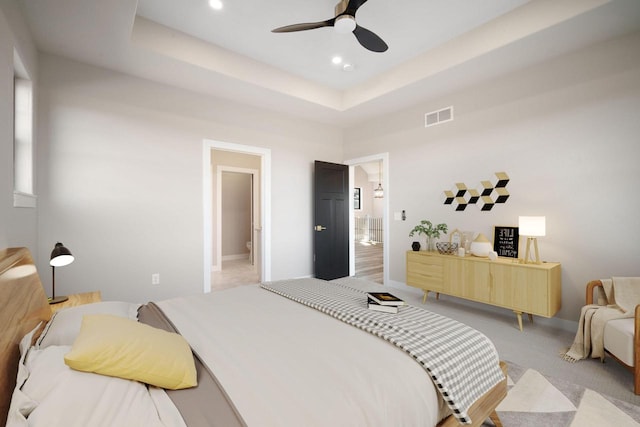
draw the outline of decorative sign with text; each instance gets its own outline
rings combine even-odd
[[[518,227],[508,226],[494,226],[494,242],[493,247],[498,256],[505,257],[518,258],[519,238]]]

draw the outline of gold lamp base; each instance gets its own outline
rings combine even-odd
[[[56,304],[61,303],[68,300],[68,297],[66,296],[59,296],[57,297],[48,299],[49,304]]]

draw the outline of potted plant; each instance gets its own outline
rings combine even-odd
[[[414,227],[409,234],[409,237],[413,237],[415,233],[416,234],[420,235],[424,234],[426,236],[427,244],[426,250],[432,251],[435,250],[435,239],[439,238],[441,233],[447,233],[448,229],[447,225],[443,223],[438,224],[434,226],[431,221],[425,220],[421,220],[419,224]]]

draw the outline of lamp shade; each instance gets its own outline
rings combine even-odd
[[[546,216],[519,216],[519,234],[524,236],[535,237],[540,237],[546,235]]]
[[[54,267],[58,267],[65,266],[73,262],[74,258],[70,251],[61,243],[59,241],[55,246],[51,253],[50,260],[50,265]]]

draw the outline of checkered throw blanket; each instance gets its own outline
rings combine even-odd
[[[428,373],[445,401],[461,424],[471,424],[467,411],[476,400],[504,378],[495,347],[487,337],[478,331],[461,323],[426,310],[408,305],[400,306],[398,315],[368,310],[366,292],[338,282],[330,282],[317,279],[294,279],[265,283],[260,286],[265,289],[311,307],[386,340],[392,343],[412,356]]]

